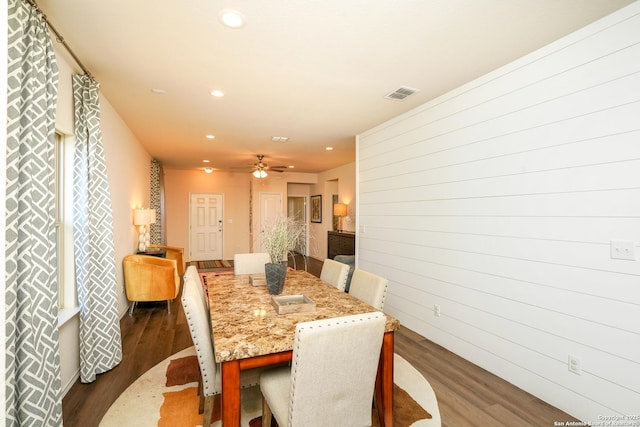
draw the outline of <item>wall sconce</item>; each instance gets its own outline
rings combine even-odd
[[[346,204],[340,203],[336,203],[333,207],[333,215],[339,217],[338,220],[338,231],[341,232],[342,230],[342,218],[348,215],[347,214],[348,207]]]
[[[213,172],[213,168],[209,167],[205,167],[204,170],[205,173],[210,174]]]
[[[138,251],[143,253],[149,245],[150,247],[150,234],[149,230],[147,226],[155,223],[156,215],[156,209],[134,209],[134,225],[139,226]]]

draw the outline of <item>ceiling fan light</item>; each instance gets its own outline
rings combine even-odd
[[[263,169],[258,169],[253,172],[253,176],[261,179],[267,177],[267,175],[266,171],[262,170]]]

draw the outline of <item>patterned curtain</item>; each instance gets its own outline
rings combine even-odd
[[[57,91],[58,71],[46,23],[42,15],[29,4],[20,0],[8,0],[8,16],[7,121],[5,231],[5,297],[6,411],[5,422],[7,426],[58,426],[62,424],[61,389],[59,347],[57,320],[58,310],[58,293],[55,222],[55,112]]]
[[[76,137],[74,155],[74,240],[76,283],[80,308],[80,377],[82,382],[93,382],[97,374],[105,372],[117,365],[122,360],[122,351],[117,302],[112,208],[100,126],[99,85],[88,75],[74,75],[73,80]]]
[[[151,160],[151,167],[150,171],[151,175],[150,180],[151,189],[150,194],[150,208],[155,209],[156,214],[155,223],[150,225],[151,243],[154,244],[166,244],[165,231],[164,196],[164,190],[163,169],[162,164],[155,159]]]

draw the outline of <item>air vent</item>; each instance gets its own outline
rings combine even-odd
[[[402,100],[411,95],[412,95],[420,90],[414,88],[403,86],[405,87],[401,87],[386,95],[385,98],[390,99]]]

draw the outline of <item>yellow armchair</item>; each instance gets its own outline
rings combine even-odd
[[[167,300],[167,304],[168,312],[171,313],[171,301],[177,297],[180,287],[180,277],[178,273],[176,260],[144,255],[129,255],[124,257],[123,262],[125,289],[128,300],[132,302],[129,313],[131,316],[138,301],[158,301]]]
[[[163,245],[157,245],[155,244],[152,246],[167,250],[166,251],[166,259],[172,259],[176,260],[178,272],[179,276],[183,276],[186,268],[186,264],[184,256],[184,249],[180,247],[176,247]]]

